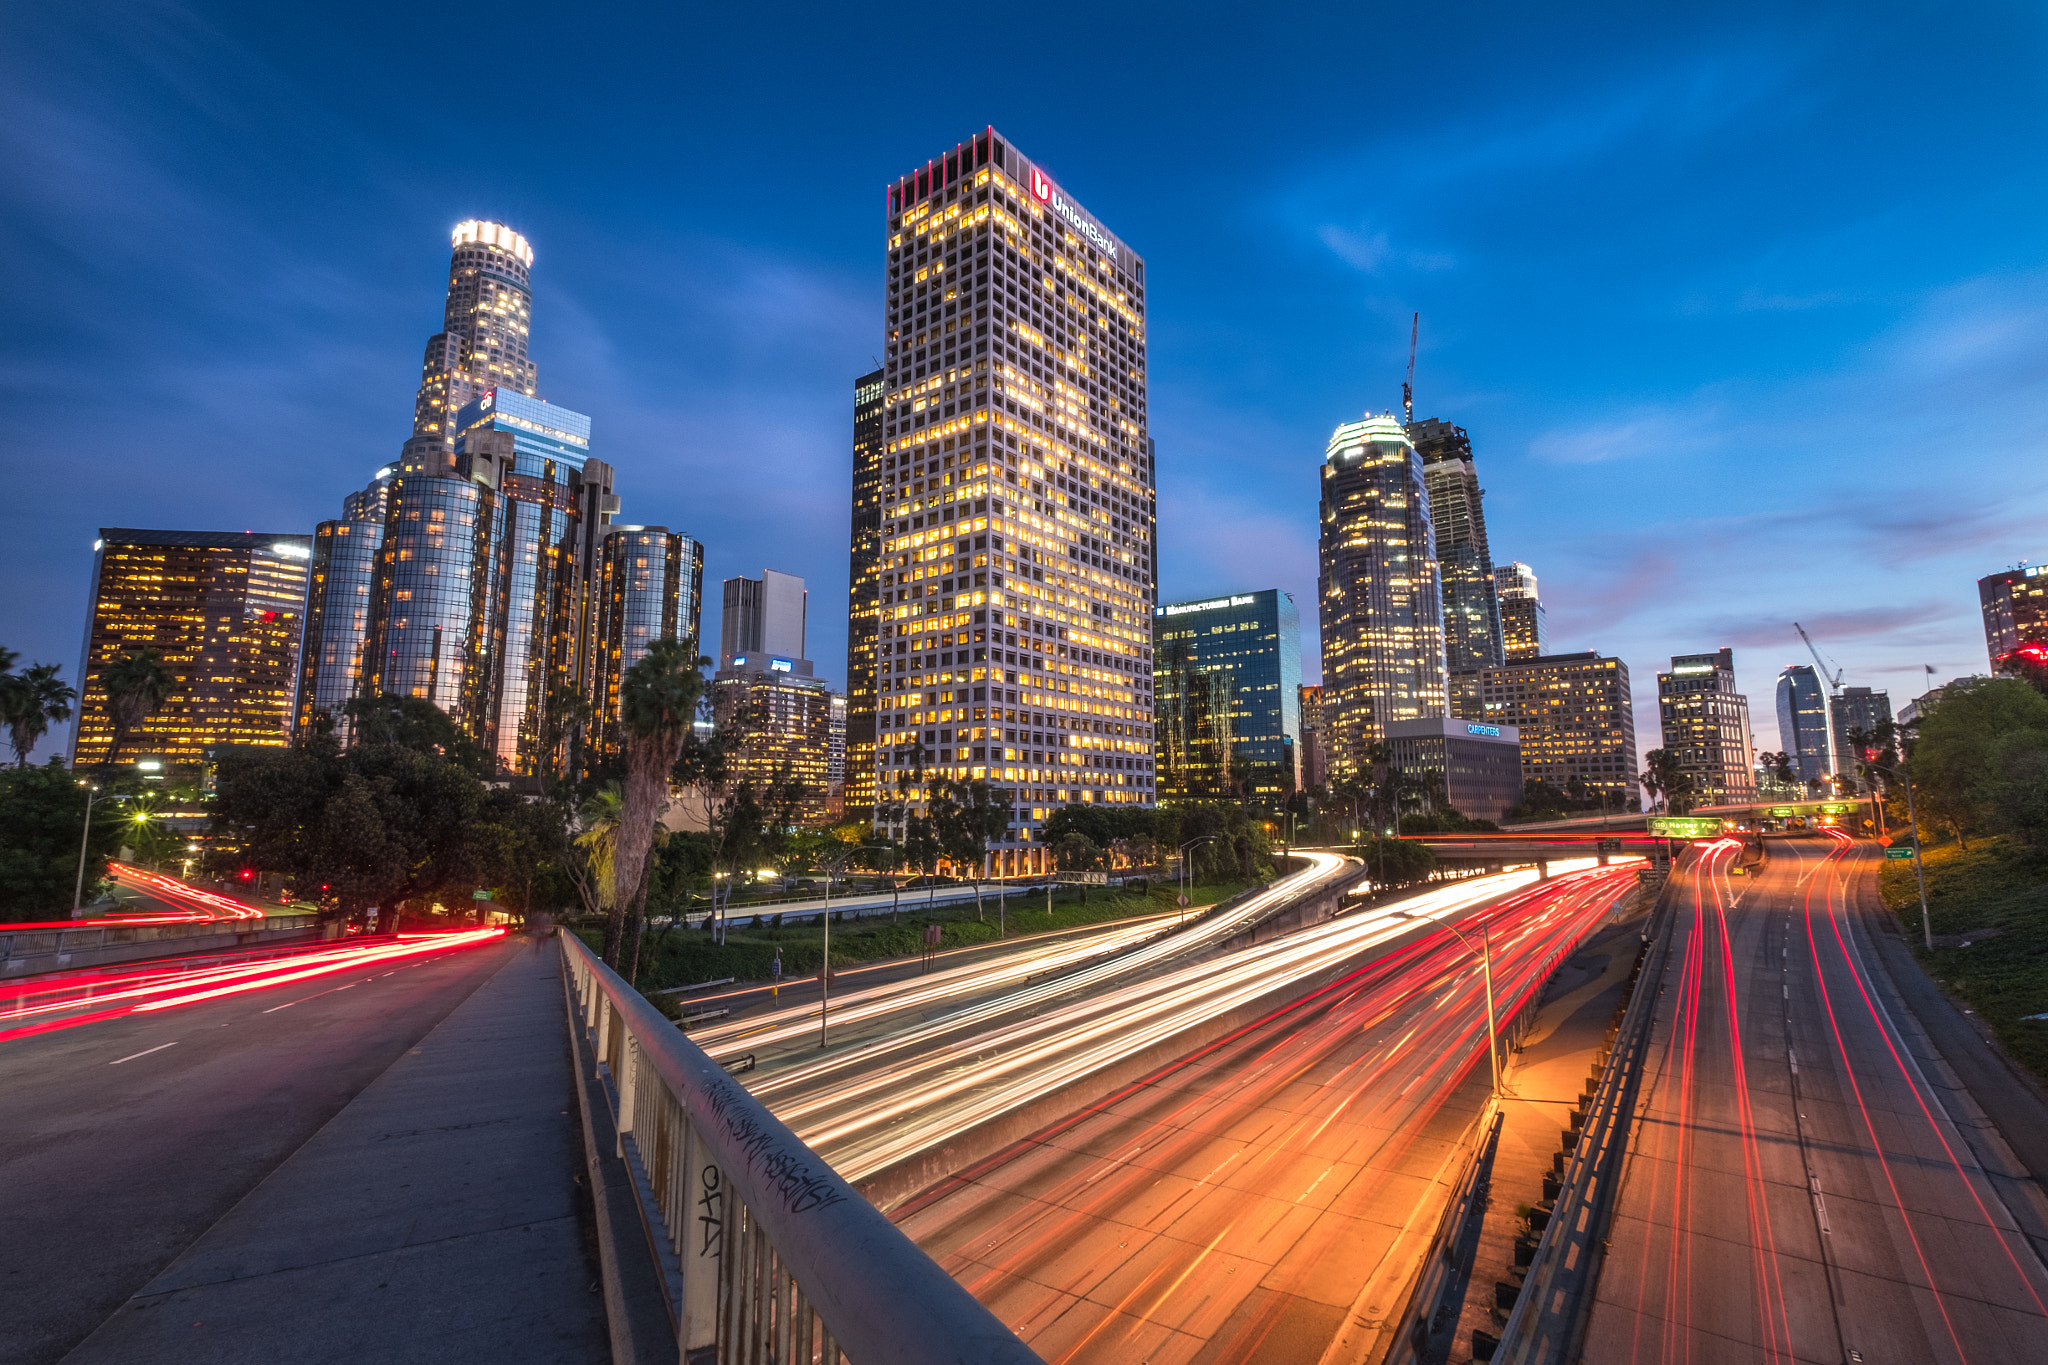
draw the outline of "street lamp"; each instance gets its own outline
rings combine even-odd
[[[1495,1011],[1490,969],[1490,939],[1484,922],[1480,926],[1483,977],[1491,1075],[1494,1098],[1498,1101],[1502,1094],[1495,1022]],[[1424,919],[1448,930],[1458,937],[1459,941],[1469,948],[1469,939],[1455,925],[1422,912],[1413,910],[1401,912],[1404,917]]]
[[[1921,851],[1921,841],[1914,809],[1913,786],[1910,777],[1896,769],[1868,762],[1866,766],[1874,770],[1890,773],[1900,779],[1904,785],[1908,807],[1909,824],[1913,838],[1912,851],[1919,899],[1922,912],[1924,945],[1930,952],[1934,947],[1931,930],[1931,915],[1928,905]]]
[[[74,905],[71,918],[77,919],[82,917],[82,887],[90,834],[90,825],[92,810],[99,788],[91,782],[81,779],[78,784],[87,788],[88,795],[74,895]]]
[[[1182,887],[1180,898],[1180,923],[1185,924],[1185,911],[1189,904],[1191,883],[1189,877],[1188,850],[1197,845],[1214,840],[1217,835],[1208,835],[1195,838],[1179,846]]]

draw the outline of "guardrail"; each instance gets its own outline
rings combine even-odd
[[[572,935],[561,936],[571,1001],[600,1066],[607,1069],[620,1149],[640,1194],[642,1218],[660,1261],[681,1358],[690,1365],[897,1365],[1029,1365],[1040,1358],[734,1080]]]
[[[1675,917],[1661,900],[1655,913],[1663,917],[1615,1034],[1613,1048],[1565,1172],[1548,1225],[1544,1230],[1493,1359],[1523,1365],[1550,1365],[1574,1359],[1588,1307],[1587,1299],[1604,1256],[1605,1237],[1623,1173],[1632,1118],[1641,1083]]]
[[[1492,1167],[1505,1117],[1497,1108],[1486,1125],[1455,1196],[1446,1206],[1431,1242],[1432,1251],[1399,1320],[1409,1325],[1386,1357],[1386,1365],[1434,1365],[1448,1358],[1475,1258],[1489,1200]]]
[[[246,937],[301,932],[317,927],[318,916],[308,914],[249,919],[197,920],[155,925],[123,925],[117,920],[85,921],[75,928],[10,931],[0,925],[0,972],[10,975],[46,969],[34,965],[33,959],[68,958],[73,954],[94,953],[156,943],[172,944],[196,938]],[[149,955],[129,953],[109,961]]]

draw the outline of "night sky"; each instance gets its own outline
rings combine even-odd
[[[508,222],[535,244],[533,349],[544,397],[594,417],[593,453],[618,467],[624,521],[668,524],[706,542],[712,641],[719,578],[776,567],[808,578],[818,672],[843,683],[852,380],[880,355],[884,183],[991,123],[1147,259],[1164,598],[1281,586],[1300,603],[1312,679],[1317,468],[1335,423],[1398,405],[1412,311],[1422,312],[1416,410],[1471,430],[1496,558],[1536,567],[1556,648],[1619,653],[1633,670],[1642,748],[1657,746],[1653,676],[1671,654],[1732,645],[1763,747],[1778,747],[1771,686],[1783,664],[1806,661],[1794,618],[1859,682],[1910,700],[1933,664],[1942,680],[1987,669],[1973,580],[2046,552],[2048,11],[2037,5],[1120,6],[649,6],[136,4],[8,5],[0,15],[0,459],[0,644],[76,672],[95,529],[104,525],[307,532],[401,446],[425,341],[440,325],[450,227],[471,216]]]

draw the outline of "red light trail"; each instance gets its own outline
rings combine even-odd
[[[117,977],[82,979],[86,974],[69,974],[44,983],[28,979],[17,984],[25,988],[0,1009],[0,1042],[135,1014],[157,1011],[421,955],[474,946],[504,937],[503,927],[481,929],[411,936],[356,946],[315,949],[280,960],[137,971]]]

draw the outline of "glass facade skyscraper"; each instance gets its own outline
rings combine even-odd
[[[848,645],[841,786],[846,810],[871,815],[877,799],[876,778],[877,693],[880,624],[881,530],[884,459],[883,424],[886,370],[877,370],[856,379],[854,393],[852,508],[850,537]]]
[[[449,714],[489,755],[503,774],[532,775],[551,765],[563,749],[562,708],[580,694],[603,712],[613,655],[609,633],[623,618],[608,618],[599,582],[607,567],[603,542],[619,506],[610,465],[590,457],[590,418],[536,397],[537,371],[529,355],[532,249],[523,237],[500,225],[472,220],[455,229],[443,331],[430,340],[412,428],[398,463],[348,500],[341,523],[322,523],[316,605],[318,649],[301,683],[298,721],[307,724],[317,709],[337,713],[348,695],[389,693],[427,701]],[[695,597],[700,574],[690,572],[649,591]],[[360,609],[338,609],[352,595]]]
[[[96,543],[92,588],[79,671],[79,702],[70,758],[74,768],[153,756],[178,765],[198,765],[208,750],[221,745],[283,745],[289,736],[306,604],[311,538],[304,535],[103,528]],[[101,675],[123,657],[153,651],[175,680],[170,698],[125,735],[115,754],[114,719]]]
[[[557,690],[577,688],[586,573],[597,561],[584,553],[585,482],[609,491],[610,467],[589,460],[590,418],[514,391],[489,390],[457,415],[457,473],[492,494],[491,516],[479,566],[485,583],[484,613],[474,627],[473,724],[479,741],[506,772],[533,772],[552,737],[547,724],[549,708],[558,704]]]
[[[1444,716],[1448,708],[1442,599],[1429,499],[1421,459],[1399,419],[1389,414],[1340,425],[1329,440],[1321,473],[1319,601],[1325,707],[1333,728],[1328,744],[1332,777],[1360,771],[1371,747],[1384,742],[1393,721]]]
[[[415,410],[412,439],[407,442],[402,463],[407,472],[453,473],[455,459],[455,420],[460,411],[489,389],[501,389],[532,397],[537,395],[537,368],[529,357],[532,247],[523,236],[500,224],[472,219],[454,228],[443,329],[427,342]]]
[[[993,862],[1000,871],[1042,869],[1048,857],[1034,833],[1051,808],[1074,801],[1148,805],[1153,799],[1151,624],[1156,559],[1154,481],[1146,405],[1146,269],[1143,261],[1001,136],[987,129],[886,187],[880,602],[876,663],[878,789],[920,808],[928,792],[913,776],[920,756],[927,776],[986,781],[1009,794],[1017,815]]]
[[[1781,748],[1802,780],[1810,781],[1832,775],[1838,770],[1830,721],[1830,708],[1824,685],[1810,665],[1789,665],[1782,671],[1777,684],[1776,702]]]
[[[1302,740],[1299,617],[1292,595],[1275,589],[1161,606],[1154,613],[1154,688],[1159,800],[1167,801],[1223,799],[1256,800],[1277,809],[1297,787]]]
[[[1446,658],[1451,714],[1471,721],[1484,715],[1478,687],[1478,671],[1505,662],[1500,606],[1483,509],[1483,491],[1479,486],[1469,435],[1463,428],[1434,419],[1407,424],[1407,431],[1422,459],[1433,533],[1442,585]]]
[[[363,656],[379,553],[382,547],[391,484],[396,470],[387,466],[363,489],[347,496],[342,519],[319,522],[313,536],[306,619],[294,716],[295,729],[313,726],[316,715],[324,713],[346,740],[350,726],[342,711],[346,702],[360,693]]]
[[[625,673],[646,654],[648,647],[659,638],[677,638],[694,659],[700,648],[704,546],[699,541],[658,526],[609,526],[599,544],[592,615],[595,625],[586,643],[586,693],[596,714],[593,739],[602,750],[615,751],[619,745],[620,689]]]
[[[1503,631],[1505,661],[1511,662],[1532,659],[1548,653],[1548,640],[1544,606],[1540,599],[1536,573],[1529,565],[1514,561],[1497,575]]]

